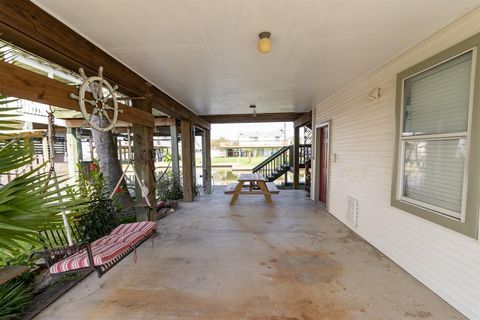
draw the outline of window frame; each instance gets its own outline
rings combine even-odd
[[[397,199],[421,207],[428,209],[436,213],[444,215],[449,218],[463,222],[465,221],[466,199],[468,184],[468,161],[469,157],[472,119],[473,103],[475,84],[475,70],[478,58],[477,49],[474,47],[449,58],[443,61],[402,79],[401,115],[399,141],[400,147],[399,160],[400,164],[398,182],[398,190]],[[471,52],[472,54],[470,73],[469,104],[468,106],[467,131],[460,132],[425,134],[420,134],[407,136],[403,134],[405,117],[405,85],[406,81],[418,75],[457,58]],[[407,141],[431,141],[452,140],[463,139],[467,140],[466,147],[464,169],[463,174],[461,212],[457,212],[441,207],[404,196],[405,160],[405,149]]]
[[[392,182],[391,205],[405,211],[473,238],[478,238],[479,221],[478,215],[479,194],[480,152],[480,109],[479,105],[480,85],[480,66],[479,59],[480,33],[448,49],[397,74],[396,91],[394,163],[393,167]],[[404,121],[404,115],[405,81],[410,78],[451,60],[471,51],[472,59],[470,90],[469,112],[466,132],[430,134],[421,134],[409,136],[403,135]],[[459,213],[403,196],[404,187],[403,183],[405,164],[405,146],[407,141],[435,141],[466,138],[466,147],[461,212]]]

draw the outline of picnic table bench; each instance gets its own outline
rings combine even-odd
[[[224,191],[225,194],[232,195],[232,198],[229,205],[235,205],[238,199],[239,195],[263,195],[269,204],[273,204],[271,196],[273,194],[278,194],[279,190],[277,186],[272,182],[266,182],[264,177],[259,174],[242,174],[238,179],[238,183],[231,183],[227,185]],[[244,184],[249,183],[246,185]]]
[[[280,192],[276,184],[272,182],[268,182],[264,183],[266,184],[268,191],[272,194],[277,194]],[[238,184],[238,182],[234,182],[236,183],[230,183],[226,186],[224,190],[224,194],[233,194]]]

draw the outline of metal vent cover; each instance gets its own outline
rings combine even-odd
[[[346,217],[349,224],[355,229],[357,228],[358,218],[358,200],[354,198],[349,196],[347,199],[347,208]]]

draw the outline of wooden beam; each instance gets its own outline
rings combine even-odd
[[[0,61],[0,93],[5,95],[33,101],[76,111],[80,111],[78,101],[70,98],[70,94],[74,93],[78,94],[78,90],[74,87],[58,81],[8,63]],[[153,114],[119,103],[119,109],[124,111],[118,115],[118,119],[123,121],[150,127],[154,127],[154,119]],[[91,107],[87,105],[87,109],[91,112]]]
[[[65,126],[68,128],[89,128],[88,123],[83,119],[65,119]],[[118,128],[125,128],[132,127],[132,124],[128,122],[118,120],[115,127]],[[56,113],[54,118],[59,119],[63,119],[56,116]]]
[[[175,125],[175,118],[167,117],[155,117],[155,127],[164,127],[168,126],[169,127],[173,125]]]
[[[296,119],[302,115],[302,113],[261,113],[252,118],[252,114],[224,114],[210,115],[206,115],[200,116],[204,119],[210,123],[240,123],[273,122],[292,122]]]
[[[170,127],[156,127],[154,132],[154,136],[158,136],[169,137],[171,134]]]
[[[187,120],[181,120],[182,149],[182,153],[183,191],[183,200],[187,202],[193,201],[194,197],[194,192],[193,185],[194,181],[193,176],[194,154],[193,149],[194,141],[193,143],[192,127],[191,122]]]
[[[185,107],[181,104],[175,100],[174,100],[156,88],[152,88],[151,98],[153,103],[153,107],[159,111],[164,113],[172,117],[177,118],[181,120],[190,120],[194,124],[201,127],[206,129],[210,129],[210,123],[204,119]]]
[[[52,110],[54,112],[56,120],[57,119],[84,119],[82,113],[78,111],[75,111],[61,108],[55,107],[53,107]]]
[[[82,66],[88,74],[97,74],[99,66],[103,66],[105,78],[120,87],[121,91],[131,96],[144,96],[149,95],[153,103],[154,108],[166,114],[182,119],[189,119],[201,127],[210,128],[210,124],[158,88],[150,85],[146,80],[64,24],[30,1],[24,0],[16,1],[0,1],[0,38],[39,56],[73,71],[77,71]]]
[[[41,138],[45,136],[46,134],[46,130],[9,130],[7,131],[0,131],[0,140],[21,139],[37,138]]]
[[[304,125],[308,123],[311,123],[312,119],[312,112],[311,110],[309,111],[304,113],[294,120],[294,127],[299,127]]]

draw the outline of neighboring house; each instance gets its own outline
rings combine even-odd
[[[237,141],[225,142],[220,143],[220,152],[226,157],[267,157],[271,155],[281,148],[290,144],[291,144],[291,139],[287,139],[282,131],[276,131],[278,132],[262,133],[243,133],[239,135]]]
[[[313,109],[313,116],[317,155],[313,165],[315,181],[311,198],[325,203],[327,210],[453,306],[472,319],[480,319],[480,245],[478,240],[479,218],[480,128],[480,72],[478,59],[480,40],[480,10],[475,10],[381,67],[364,75]],[[327,170],[320,168],[321,159],[327,159]]]

